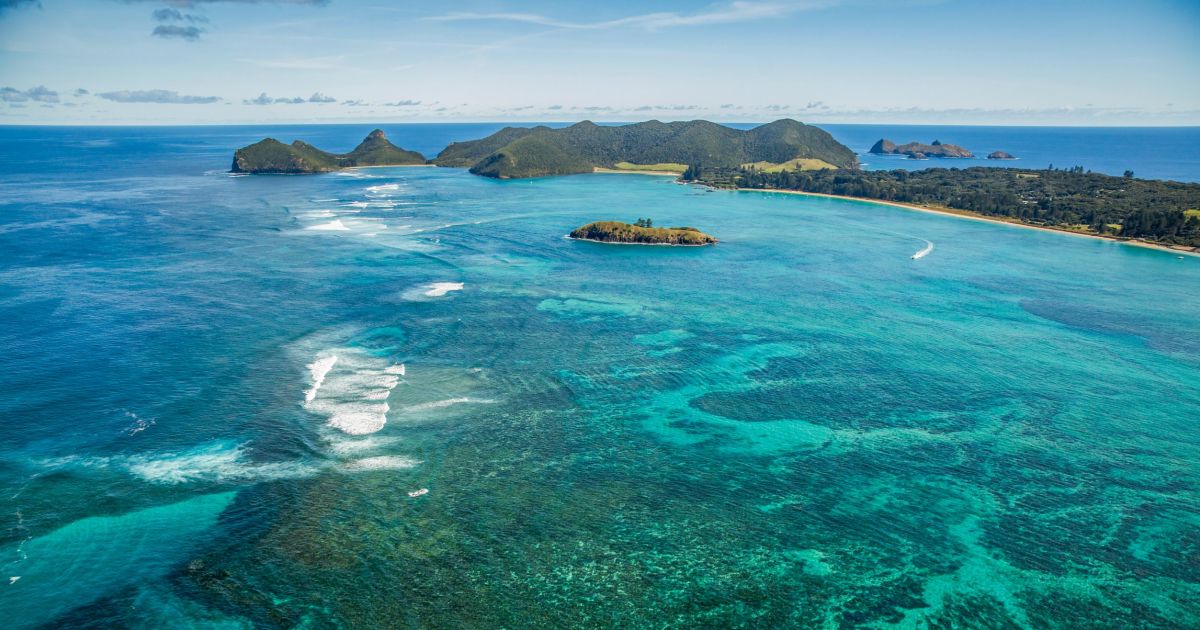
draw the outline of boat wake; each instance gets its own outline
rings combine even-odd
[[[925,240],[926,247],[917,252],[911,256],[911,259],[914,260],[920,259],[926,256],[934,250],[934,245],[931,241]]]

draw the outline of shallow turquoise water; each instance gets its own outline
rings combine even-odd
[[[17,625],[345,627],[967,627],[1189,627],[1200,623],[1200,260],[1106,242],[852,202],[778,194],[710,192],[650,176],[596,175],[497,183],[454,169],[377,169],[315,177],[230,177],[220,172],[234,137],[162,133],[103,146],[105,162],[88,170],[49,167],[7,175],[0,248],[0,487],[5,518],[0,610]],[[712,249],[627,247],[568,241],[563,235],[584,221],[648,216],[658,224],[692,224],[722,238]]]

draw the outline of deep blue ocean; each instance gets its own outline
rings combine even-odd
[[[1200,617],[1200,259],[1112,242],[858,202],[759,192],[706,191],[657,176],[615,173],[501,182],[442,167],[376,168],[313,176],[230,176],[232,151],[266,136],[347,151],[373,126],[115,128],[0,127],[0,625],[7,627],[499,628],[504,627],[1197,627]],[[860,152],[880,138],[961,144],[980,155],[1002,148],[1022,159],[1004,166],[1071,167],[1200,182],[1199,129],[1099,129],[826,125],[835,136]],[[722,239],[710,248],[629,247],[570,241],[563,235],[588,221],[648,217],[660,225],[691,224]],[[394,143],[432,156],[450,141],[482,137],[503,125],[383,125]],[[867,168],[996,165],[980,161],[922,162],[866,156]]]

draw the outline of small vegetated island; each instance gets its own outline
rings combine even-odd
[[[382,130],[375,129],[354,150],[345,154],[334,154],[319,149],[310,144],[296,140],[290,146],[270,137],[235,152],[231,171],[237,173],[275,174],[306,174],[330,172],[352,167],[422,165],[427,163],[426,157],[417,152],[405,150],[391,143]]]
[[[593,222],[573,230],[568,236],[573,239],[610,243],[648,245],[701,246],[718,243],[717,239],[692,227],[654,227],[652,219],[639,219],[634,224],[612,221]]]

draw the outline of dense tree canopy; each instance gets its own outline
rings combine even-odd
[[[738,169],[691,166],[683,178],[720,187],[793,190],[908,203],[970,211],[989,216],[1012,217],[1031,224],[1072,228],[1097,233],[1152,240],[1170,244],[1200,245],[1200,184],[1132,178],[1132,172],[1123,177],[1084,172],[1080,167],[1064,170],[1033,170],[979,167],[960,169],[893,170],[887,171],[833,170],[768,172],[747,168]]]

